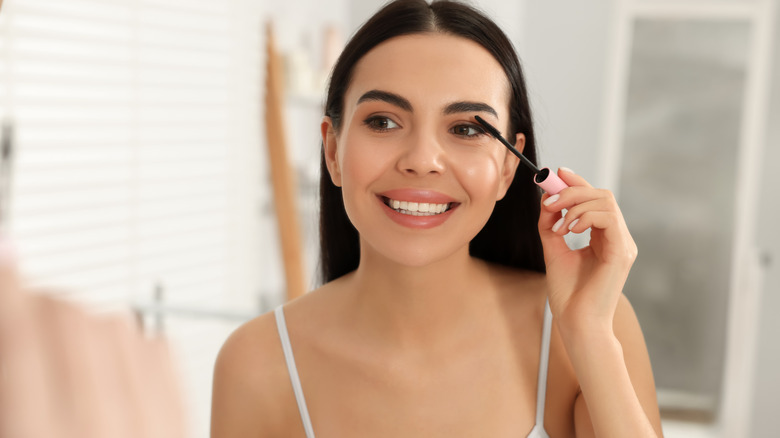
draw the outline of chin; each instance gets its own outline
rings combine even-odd
[[[398,241],[388,242],[377,242],[373,244],[371,242],[361,241],[361,264],[365,261],[372,263],[384,263],[406,268],[419,268],[432,267],[443,262],[447,262],[461,257],[463,253],[468,254],[468,240],[462,245],[456,245],[449,247],[422,244],[414,247],[399,245]]]

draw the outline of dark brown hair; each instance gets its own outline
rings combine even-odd
[[[345,96],[355,66],[364,55],[382,42],[398,36],[423,33],[442,33],[466,38],[479,44],[491,53],[504,69],[511,86],[509,133],[524,133],[526,140],[523,154],[536,164],[535,139],[525,82],[519,61],[511,42],[495,23],[473,7],[455,1],[441,0],[429,4],[424,0],[395,0],[386,5],[366,22],[349,41],[335,65],[331,75],[324,114],[331,118],[335,130],[340,130]],[[537,227],[540,208],[540,191],[532,181],[533,175],[520,165],[504,198],[497,203],[487,223],[470,244],[470,255],[495,263],[541,272],[545,270],[541,243]],[[326,283],[356,269],[360,258],[359,235],[346,214],[340,189],[330,180],[323,153],[321,160],[320,191],[320,273],[322,282]]]

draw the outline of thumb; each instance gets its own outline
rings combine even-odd
[[[545,263],[549,265],[552,260],[569,251],[569,248],[562,236],[552,231],[553,226],[561,219],[563,215],[560,211],[556,212],[550,212],[542,206],[538,223],[538,227],[544,253]],[[550,196],[545,193],[542,198],[542,203]]]

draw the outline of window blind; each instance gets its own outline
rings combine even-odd
[[[150,300],[158,284],[164,288],[166,304],[257,309],[257,292],[275,293],[280,271],[259,269],[274,243],[263,243],[272,232],[271,216],[261,216],[259,206],[269,203],[259,125],[263,62],[259,2],[240,0],[225,2],[193,0],[5,0],[0,18],[0,119],[7,117],[15,124],[15,170],[9,230],[19,250],[25,276],[34,287],[50,288],[63,297],[107,309]],[[166,318],[165,329],[178,354],[195,436],[208,436],[211,373],[216,352],[237,322],[191,320]]]

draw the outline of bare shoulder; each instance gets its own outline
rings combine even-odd
[[[219,352],[215,365],[212,400],[211,438],[243,436],[277,436],[279,430],[284,428],[286,419],[289,415],[285,399],[291,397],[291,389],[273,312],[262,315],[244,324],[231,334]]]
[[[297,406],[285,359],[274,313],[270,311],[242,325],[231,334],[222,346],[215,363],[212,397],[212,413],[211,438],[244,436],[261,437],[289,436],[293,433],[303,434]],[[308,327],[315,326],[322,308],[328,305],[339,288],[339,282],[335,281],[285,304],[284,311],[288,327],[294,327],[297,335]],[[306,337],[299,337],[298,341],[304,341]]]

